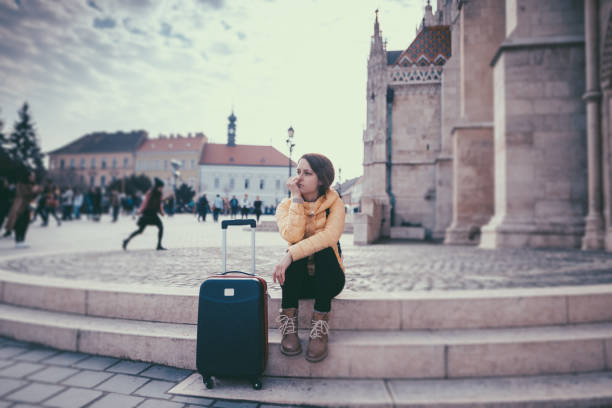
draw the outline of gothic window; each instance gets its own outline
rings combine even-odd
[[[103,187],[105,186],[106,180],[106,176],[104,175],[103,174],[100,178],[100,186]]]
[[[97,168],[96,167],[96,159],[94,158],[91,159],[90,167],[93,169]],[[93,186],[93,183],[92,184]]]
[[[118,164],[118,161],[116,157],[114,159],[113,157],[112,163],[112,167],[113,169],[117,168]]]
[[[70,160],[70,168],[73,169],[75,168],[75,160],[76,159],[72,158]]]
[[[83,158],[81,158],[80,161],[80,167],[81,169],[85,169],[86,167],[86,160]]]
[[[104,159],[102,159],[101,163],[101,167],[102,169],[106,169],[106,160]]]
[[[64,159],[60,159],[60,169],[64,169],[65,162]]]
[[[249,189],[249,180],[247,177],[244,181],[244,189],[247,190]]]
[[[374,92],[372,92],[370,98],[372,99],[370,100],[375,100],[375,96]]]
[[[215,177],[214,182],[214,186],[215,188],[219,188],[219,178],[217,177]]]
[[[260,179],[259,187],[261,191],[262,190],[264,189],[264,179]]]

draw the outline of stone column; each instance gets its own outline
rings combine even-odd
[[[460,124],[452,129],[453,147],[453,213],[452,224],[446,231],[445,244],[478,244],[481,226],[488,222],[493,214],[494,203],[493,184],[493,78],[489,64],[505,34],[505,12],[504,3],[498,0],[473,0],[462,4],[460,11]]]
[[[584,215],[587,209],[587,159],[585,133],[585,107],[581,97],[585,89],[584,18],[584,7],[581,2],[570,0],[546,1],[506,0],[506,37],[493,59],[494,74],[495,200],[495,215],[487,225],[482,228],[481,248],[518,247],[580,247],[584,230]]]
[[[603,198],[602,191],[602,142],[600,112],[600,106],[601,94],[599,86],[599,28],[598,13],[599,9],[598,0],[584,0],[585,18],[585,44],[586,66],[586,93],[582,96],[586,104],[587,120],[588,176],[588,196],[589,208],[586,220],[586,231],[582,241],[582,250],[598,250],[604,248],[604,219],[602,215]]]

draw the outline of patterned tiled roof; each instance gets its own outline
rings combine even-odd
[[[391,65],[395,63],[396,62],[398,57],[402,54],[403,51],[399,50],[401,51],[387,51],[386,55],[387,57],[387,65]]]
[[[136,130],[138,131],[124,132],[121,131],[112,133],[102,132],[96,132],[87,134],[72,142],[62,147],[50,152],[50,154],[69,153],[96,153],[119,152],[134,152],[147,138],[147,132],[143,130]]]
[[[426,26],[418,35],[408,48],[397,58],[391,64],[403,66],[410,66],[414,64],[421,66],[427,66],[433,63],[435,65],[444,65],[451,56],[451,34],[449,26]]]
[[[280,152],[272,146],[254,145],[238,145],[229,146],[226,144],[205,143],[199,163],[202,165],[233,165],[256,166],[288,166],[288,157]],[[291,165],[295,166],[293,160]]]

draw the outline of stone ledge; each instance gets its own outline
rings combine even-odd
[[[502,289],[486,291],[442,291],[391,293],[382,292],[341,294],[334,302],[331,320],[332,327],[344,330],[394,330],[513,327],[612,321],[612,285],[589,286],[521,289]],[[198,288],[169,288],[95,283],[95,290],[89,282],[75,281],[56,278],[40,278],[0,270],[0,282],[7,289],[0,300],[6,304],[46,310],[73,313],[92,316],[144,321],[195,324],[197,320]],[[275,293],[270,296],[268,308],[269,327],[277,327],[276,317],[280,308],[280,294]],[[301,300],[299,324],[303,328],[309,327],[313,300]]]
[[[497,378],[491,379],[479,378],[459,380],[359,380],[331,379],[324,381],[313,379],[291,379],[275,377],[263,377],[263,390],[254,391],[246,381],[226,379],[218,379],[214,389],[206,389],[199,374],[194,374],[168,391],[170,394],[222,399],[255,401],[271,404],[322,406],[364,407],[442,407],[469,408],[476,406],[483,408],[497,408],[501,406],[508,408],[520,408],[528,406],[533,408],[586,407],[607,405],[612,403],[612,377],[607,373],[592,373],[588,374],[551,376],[538,376],[526,378]]]
[[[301,356],[288,358],[279,352],[280,334],[275,330],[269,330],[269,359],[266,374],[276,376],[325,378],[460,378],[464,377],[577,373],[609,370],[612,362],[605,355],[612,342],[612,323],[562,326],[546,326],[530,328],[498,329],[385,331],[367,330],[332,330],[329,343],[330,355],[325,361],[318,364],[310,364]],[[196,325],[143,322],[83,316],[66,313],[50,312],[0,305],[0,335],[52,346],[61,349],[169,365],[182,368],[195,369]],[[305,347],[307,333],[301,331],[301,338]]]

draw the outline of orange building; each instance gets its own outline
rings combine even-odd
[[[144,173],[151,178],[157,177],[165,181],[168,187],[172,186],[174,181],[174,169],[172,165],[173,161],[179,165],[177,176],[177,186],[184,183],[197,190],[199,167],[198,163],[200,159],[202,148],[207,141],[207,137],[200,132],[193,135],[191,133],[185,136],[179,134],[167,136],[161,134],[158,138],[152,139],[148,139],[140,146],[136,152],[135,172],[138,174]]]
[[[91,187],[96,186],[105,187],[114,180],[134,174],[136,151],[148,138],[147,132],[143,130],[138,131],[109,133],[103,132],[96,132],[85,135],[74,141],[56,150],[49,152],[49,168],[51,173],[72,186],[78,185]]]

